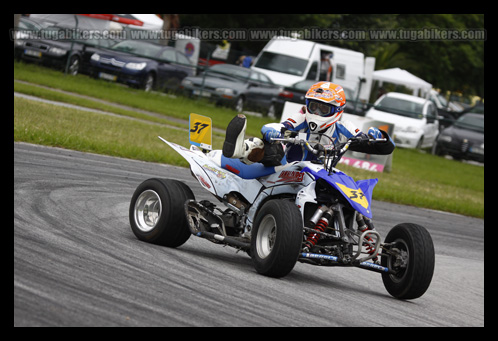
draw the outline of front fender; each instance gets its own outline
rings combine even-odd
[[[379,179],[368,179],[355,182],[353,178],[340,171],[336,171],[330,174],[324,169],[319,170],[318,172],[307,167],[302,170],[314,176],[315,180],[319,178],[324,180],[343,195],[355,210],[369,218],[372,218],[371,202],[373,189],[377,183]]]

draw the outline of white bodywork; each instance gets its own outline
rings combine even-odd
[[[269,196],[274,196],[282,194],[288,194],[297,195],[296,202],[303,216],[305,202],[314,202],[314,185],[315,183],[310,175],[301,171],[305,166],[312,167],[316,167],[318,172],[324,166],[311,164],[310,162],[294,162],[283,166],[277,167],[275,173],[256,179],[244,179],[233,173],[221,167],[197,147],[193,145],[188,149],[182,146],[159,137],[162,141],[166,143],[186,159],[190,165],[192,173],[203,187],[214,195],[220,200],[227,194],[234,192],[240,193],[251,205],[247,215],[246,228],[251,228],[256,213],[261,203]]]

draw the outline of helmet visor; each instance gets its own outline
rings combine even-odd
[[[316,115],[323,116],[327,116],[331,114],[333,110],[333,107],[329,104],[313,101],[309,101],[308,108],[309,112]]]
[[[307,107],[309,112],[313,114],[318,115],[322,117],[327,117],[339,112],[343,111],[346,106],[346,104],[345,104],[341,106],[336,106],[329,104],[317,101],[311,100],[307,100]]]

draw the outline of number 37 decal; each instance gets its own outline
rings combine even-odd
[[[194,122],[194,128],[189,130],[191,131],[189,132],[197,132],[197,134],[200,134],[203,129],[210,126],[208,125],[210,124],[198,122]]]
[[[189,119],[189,129],[190,133],[189,135],[190,143],[197,146],[208,150],[212,150],[212,124],[211,119],[212,118],[192,113],[191,112]]]
[[[345,193],[348,198],[364,207],[364,208],[368,208],[369,204],[367,199],[365,195],[361,189],[353,189],[346,186],[340,183],[336,182],[336,185]]]

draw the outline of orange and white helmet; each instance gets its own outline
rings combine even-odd
[[[346,105],[346,99],[344,89],[339,85],[329,82],[322,82],[324,81],[313,84],[305,95],[307,111],[306,118],[309,127],[312,132],[322,132],[329,128],[340,119]]]

